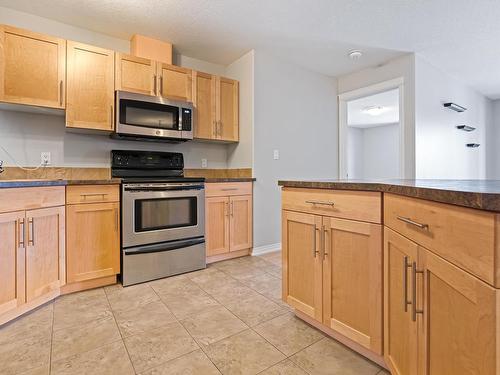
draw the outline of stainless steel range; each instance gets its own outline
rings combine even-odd
[[[203,178],[187,178],[183,176],[183,155],[179,153],[113,150],[112,155],[112,176],[122,178],[121,200],[122,208],[122,252],[121,256],[122,266],[122,284],[126,286],[204,268],[206,267],[205,254],[205,226],[204,219],[205,195]]]

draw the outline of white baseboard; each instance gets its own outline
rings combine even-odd
[[[261,255],[263,254],[281,250],[281,243],[276,243],[272,244],[255,247],[252,250],[252,251],[251,255],[255,256],[256,255]]]

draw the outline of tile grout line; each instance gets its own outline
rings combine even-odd
[[[222,371],[219,368],[212,360],[195,338],[193,337],[189,331],[182,323],[177,317],[170,309],[157,292],[150,284],[148,284],[160,300],[160,301],[168,310],[172,315],[176,321],[178,323],[179,323],[188,334],[198,347],[215,367],[220,374],[222,375]],[[184,354],[181,356],[171,359],[172,360],[179,358],[183,356],[191,353],[195,351],[195,350],[191,351],[191,352]],[[162,364],[162,365],[168,363],[170,360],[166,362]],[[155,367],[159,367],[160,365],[159,365]],[[190,279],[188,280],[192,282]]]

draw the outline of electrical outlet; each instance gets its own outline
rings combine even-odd
[[[279,150],[274,150],[273,152],[273,156],[274,160],[279,160],[280,156],[279,154]]]
[[[41,164],[44,166],[50,165],[51,163],[51,153],[49,152],[41,152],[40,157],[41,155]]]
[[[201,162],[202,168],[207,168],[208,164],[207,159],[203,158],[202,160],[201,158]]]

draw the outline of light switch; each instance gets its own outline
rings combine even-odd
[[[201,159],[201,162],[202,168],[207,168],[208,163],[206,158],[202,158],[204,159]]]
[[[279,150],[274,150],[273,152],[273,156],[274,160],[279,160],[280,156],[279,154]]]

